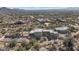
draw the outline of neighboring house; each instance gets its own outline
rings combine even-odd
[[[51,21],[47,18],[38,18],[37,21],[40,22],[44,23],[47,22]]]
[[[62,34],[64,34],[68,33],[69,27],[65,26],[61,27],[59,27],[55,28],[55,30]]]
[[[24,22],[20,20],[21,21],[17,21],[14,23],[15,25],[24,24]]]

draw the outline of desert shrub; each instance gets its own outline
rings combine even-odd
[[[64,46],[65,46],[67,50],[73,50],[74,44],[73,38],[69,37],[68,39],[67,37],[64,41]]]
[[[21,44],[22,47],[25,47],[27,45],[26,41],[22,41]]]
[[[39,44],[37,42],[34,46],[34,49],[38,51],[39,49]]]
[[[32,39],[29,43],[29,44],[33,45],[38,41],[36,39]]]
[[[71,32],[75,32],[76,31],[74,27],[70,27],[69,31]]]
[[[29,50],[32,46],[32,44],[27,44],[25,47],[26,50]]]
[[[5,29],[2,29],[1,33],[4,34],[6,33]]]
[[[17,43],[16,40],[13,40],[10,42],[8,47],[11,48],[15,47]]]
[[[19,38],[20,37],[20,33],[18,31],[15,35],[15,37]]]
[[[22,41],[21,44],[22,47],[26,49],[24,50],[27,50],[31,48],[32,46],[32,44],[30,43],[26,43],[26,41]]]
[[[28,50],[37,42],[34,38],[34,40],[32,40],[28,43],[24,41],[21,43],[21,46],[27,50]]]
[[[24,51],[24,48],[21,46],[20,46],[15,50],[18,51]]]

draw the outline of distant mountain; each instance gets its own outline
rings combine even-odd
[[[62,7],[19,7],[19,9],[30,10],[44,10],[55,9],[62,9]]]
[[[18,9],[31,10],[48,10],[52,9],[52,10],[56,9],[60,10],[58,9],[64,9],[75,10],[79,10],[79,7],[9,7],[12,9]]]
[[[9,8],[5,7],[0,7],[0,15],[2,13],[6,14],[4,13],[71,13],[69,12],[79,13],[79,7],[7,7]]]
[[[25,10],[21,9],[23,10],[19,9],[13,9],[5,7],[1,7],[0,9],[0,13],[25,13]]]

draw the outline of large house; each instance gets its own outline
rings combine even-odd
[[[29,37],[40,39],[42,37],[47,37],[49,39],[57,39],[59,35],[58,32],[53,31],[55,30],[52,30],[48,29],[50,30],[40,29],[33,29],[35,30],[31,30],[29,35],[31,36]]]

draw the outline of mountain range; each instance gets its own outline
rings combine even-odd
[[[50,13],[55,12],[53,13],[57,12],[55,13],[59,12],[57,13],[62,12],[65,13],[63,12],[68,13],[70,12],[70,11],[75,13],[79,13],[79,7],[0,7],[0,13]]]

